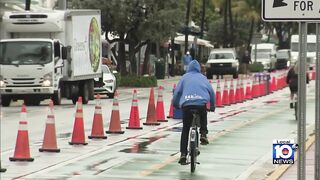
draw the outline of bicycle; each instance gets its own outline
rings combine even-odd
[[[196,168],[196,164],[200,164],[201,163],[197,162],[197,157],[200,153],[199,149],[200,135],[199,137],[200,119],[199,110],[197,109],[192,109],[190,110],[193,116],[190,128],[189,134],[188,145],[188,149],[187,164],[190,164],[192,174],[194,172]],[[189,160],[190,158],[190,162]]]

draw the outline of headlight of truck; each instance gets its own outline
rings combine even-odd
[[[45,74],[44,76],[42,85],[46,87],[53,85],[52,84],[52,79],[53,81],[52,77],[52,73],[47,73],[49,74]]]
[[[237,62],[233,62],[232,65],[232,67],[238,67],[239,63]]]
[[[0,87],[5,87],[6,86],[4,80],[2,76],[0,76]]]
[[[103,82],[107,83],[111,83],[115,80],[111,79],[110,80],[106,80]]]

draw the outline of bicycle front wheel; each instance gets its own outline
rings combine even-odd
[[[190,162],[191,166],[191,172],[193,173],[195,171],[196,167],[197,160],[196,159],[197,155],[196,152],[197,154],[196,149],[196,143],[194,142],[190,142],[190,158],[191,164]]]

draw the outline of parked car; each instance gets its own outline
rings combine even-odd
[[[102,78],[95,79],[95,84],[94,82],[95,88],[94,87],[95,94],[105,94],[109,97],[113,99],[116,88],[116,79],[113,73],[113,71],[112,73],[107,65],[101,65],[102,75],[103,73]]]
[[[239,63],[237,58],[236,57],[236,53],[234,49],[228,48],[225,48],[221,49],[215,49],[211,51],[208,60],[206,64],[206,75],[208,79],[212,79],[212,75],[222,75],[229,74],[233,75],[233,78],[238,78]]]
[[[291,62],[290,53],[290,49],[280,49],[282,50],[278,50],[276,55],[277,59],[276,64],[276,69],[284,69],[289,67]]]

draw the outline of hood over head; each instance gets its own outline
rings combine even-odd
[[[193,60],[189,63],[187,72],[196,72],[200,73],[200,65],[198,61],[197,60]]]

